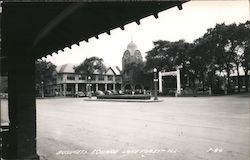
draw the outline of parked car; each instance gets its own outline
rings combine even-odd
[[[114,94],[112,95],[118,95],[118,92],[114,90],[110,91]]]
[[[98,91],[95,92],[95,96],[100,96],[105,95],[103,91],[98,90]]]
[[[86,96],[84,92],[80,91],[76,93],[75,92],[74,97],[85,97]]]
[[[112,91],[108,90],[104,92],[106,96],[107,95],[113,95]]]

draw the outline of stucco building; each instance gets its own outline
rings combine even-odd
[[[91,87],[91,91],[95,91],[99,90],[103,91],[112,90],[117,90],[115,91],[121,90],[122,79],[121,78],[121,72],[119,68],[117,67],[111,68],[110,66],[106,71],[106,72],[102,74],[97,71],[95,71],[93,76],[92,76],[90,80],[85,76],[80,75],[75,72],[75,66],[72,64],[65,64],[57,67],[57,73],[56,82],[52,84],[50,84],[44,87],[45,89],[45,95],[50,96],[71,96],[80,91],[84,92],[84,93],[89,90],[88,89],[89,85]]]

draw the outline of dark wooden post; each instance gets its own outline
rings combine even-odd
[[[33,36],[31,31],[32,25],[28,28],[24,27],[25,21],[27,21],[29,13],[23,12],[19,12],[19,4],[5,3],[3,5],[1,26],[2,46],[2,51],[4,55],[7,55],[7,65],[5,66],[8,73],[8,94],[9,116],[10,123],[9,124],[9,130],[4,134],[3,141],[3,159],[32,160],[40,159],[37,154],[36,143],[36,120],[35,77],[35,55],[32,49],[32,44],[31,37]],[[16,18],[17,14],[23,14],[22,18]],[[18,26],[12,26],[18,23],[19,21]]]
[[[31,52],[28,48],[27,44],[9,44],[12,42],[7,42],[4,51],[8,52],[8,87],[9,119],[10,119],[9,130],[5,136],[3,142],[3,158],[10,159],[23,159],[27,160],[32,159],[39,159],[36,150],[36,111],[35,88],[35,62],[32,57]],[[17,52],[21,54],[12,54]]]

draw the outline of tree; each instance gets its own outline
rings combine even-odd
[[[97,69],[101,74],[106,71],[106,68],[103,62],[103,60],[104,59],[100,58],[93,56],[94,57],[86,58],[79,66],[75,67],[75,72],[84,76],[93,76],[94,73]]]
[[[146,59],[146,67],[144,67],[148,70],[152,70],[153,68],[157,68],[158,72],[160,70],[170,70],[170,59],[167,50],[169,49],[170,45],[171,42],[167,41],[164,41],[161,40],[153,42],[154,46],[154,48],[147,52]]]
[[[247,23],[243,23],[239,24],[238,29],[238,31],[239,45],[242,52],[241,53],[238,57],[239,61],[241,64],[245,73],[245,79],[246,91],[248,91],[248,83],[249,81],[248,72],[250,69],[250,38],[249,40],[250,34],[250,21],[245,22]]]
[[[236,30],[237,28],[236,24],[225,25],[223,22],[222,24],[218,24],[213,28],[208,29],[207,31],[202,38],[207,40],[207,44],[210,49],[211,54],[216,58],[215,61],[216,66],[217,64],[217,69],[222,72],[226,72],[227,84],[227,90],[231,91],[231,87],[230,74],[234,67],[235,63],[235,59],[237,48]]]
[[[183,66],[182,73],[188,74],[191,79],[191,83],[198,79],[203,82],[203,91],[207,84],[213,89],[215,79],[220,80],[216,87],[219,89],[222,81],[222,85],[226,85],[228,91],[232,90],[230,76],[231,72],[236,71],[238,80],[238,93],[240,90],[240,75],[239,71],[240,67],[243,67],[245,74],[246,86],[246,90],[248,90],[248,72],[250,68],[250,38],[250,22],[246,21],[248,22],[237,25],[235,23],[227,25],[223,24],[218,24],[213,28],[209,28],[205,34],[201,37],[197,39],[192,43],[186,43],[183,39],[176,42],[172,42],[160,40],[154,42],[154,48],[147,52],[146,61],[146,69],[151,70],[156,67],[159,70],[165,70],[167,71],[174,70],[176,66],[181,65]],[[223,75],[226,77],[221,77],[222,73],[226,73]],[[221,74],[218,78],[218,73]]]
[[[185,66],[187,61],[188,61],[188,54],[190,47],[191,49],[191,44],[188,43],[183,40],[181,40],[174,42],[164,41],[161,40],[153,42],[155,47],[151,50],[147,52],[146,59],[146,69],[153,70],[151,69],[155,68],[160,71],[161,70],[167,70],[165,71],[175,70],[176,67],[180,65]]]
[[[35,64],[36,68],[35,69],[35,74],[36,90],[39,91],[44,86],[55,83],[56,78],[56,67],[53,63],[44,61],[36,61]],[[43,93],[42,94],[43,96]]]
[[[244,50],[242,61],[242,66],[244,70],[245,74],[245,80],[246,90],[248,93],[249,78],[248,73],[250,69],[250,42],[248,41],[246,46]]]
[[[176,70],[177,65],[178,66],[182,66],[181,73],[181,77],[185,77],[184,76],[187,72],[187,68],[189,64],[188,64],[190,60],[189,56],[189,52],[192,47],[192,44],[185,42],[185,40],[181,40],[174,42],[164,41],[161,40],[153,42],[154,46],[154,48],[147,52],[146,59],[146,70],[151,70],[151,71],[155,68],[159,71],[169,71]],[[183,84],[183,79],[182,82]]]
[[[199,81],[202,81],[202,86],[203,92],[205,89],[205,85],[207,81],[209,82],[211,89],[213,85],[212,82],[213,76],[216,69],[215,64],[215,58],[211,52],[211,51],[208,45],[207,44],[207,40],[203,38],[198,38],[200,39],[195,40],[193,46],[190,50],[189,55],[189,60],[188,71],[189,77],[191,77],[193,85],[196,79],[199,79]]]
[[[35,64],[36,68],[35,71],[35,75],[36,85],[39,86],[40,86],[42,82],[46,85],[47,84],[51,83],[55,80],[56,76],[56,67],[53,63],[44,61],[36,61]]]

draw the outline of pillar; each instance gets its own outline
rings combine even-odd
[[[105,91],[107,91],[107,84],[105,84]]]
[[[63,84],[63,96],[66,96],[67,84]]]
[[[38,160],[39,158],[36,152],[36,111],[35,72],[35,61],[31,58],[32,52],[27,48],[31,46],[24,44],[20,44],[13,42],[7,43],[5,41],[4,52],[8,52],[8,94],[9,116],[10,121],[9,126],[9,130],[3,139],[3,155],[2,155],[4,159],[33,160]],[[19,54],[13,54],[15,53],[21,53]]]
[[[162,93],[162,73],[160,71],[158,76],[159,82],[159,93]]]
[[[115,83],[113,83],[113,91],[115,91],[116,90]]]
[[[5,159],[26,160],[38,160],[39,156],[37,155],[36,140],[36,102],[35,79],[35,52],[32,51],[33,41],[29,41],[35,37],[35,35],[28,31],[32,28],[28,29],[20,23],[20,25],[14,28],[12,22],[20,21],[20,22],[28,16],[29,12],[25,12],[21,13],[15,11],[15,4],[3,3],[1,18],[1,52],[7,55],[7,64],[8,65],[4,66],[8,72],[8,99],[9,129],[4,136],[2,140],[2,149],[3,153],[1,158]],[[18,13],[21,17],[20,19],[16,19]]]
[[[60,90],[59,94],[60,92],[60,96],[61,96],[63,92],[62,91],[62,84],[59,85]]]
[[[89,92],[88,83],[86,83],[85,86],[86,92]]]
[[[181,87],[180,74],[180,70],[181,69],[177,68],[177,72],[175,73],[177,73],[176,78],[177,76],[177,92],[176,95],[177,93],[176,97],[177,96],[181,94]]]
[[[98,84],[96,84],[96,91],[98,91]]]
[[[75,93],[78,93],[78,83],[76,83],[75,86]]]

